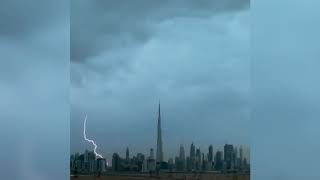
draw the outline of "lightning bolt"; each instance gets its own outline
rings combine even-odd
[[[97,146],[93,140],[87,138],[86,133],[86,127],[87,115],[85,116],[84,125],[84,129],[83,133],[84,135],[84,139],[90,143],[92,143],[94,146],[94,152],[97,157],[102,158],[103,158],[102,155],[101,155],[96,152]]]

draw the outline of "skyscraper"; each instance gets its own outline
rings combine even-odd
[[[224,149],[224,160],[226,163],[227,169],[231,169],[233,164],[232,165],[233,161],[234,149],[233,145],[229,144],[225,144]]]
[[[215,169],[218,170],[222,170],[223,164],[222,156],[222,152],[221,151],[217,151],[215,157]]]
[[[150,150],[150,156],[149,157],[150,159],[154,159],[154,151],[152,147]]]
[[[157,147],[156,162],[159,163],[163,162],[163,154],[162,139],[161,124],[160,106],[160,100],[159,102],[158,117],[157,135]]]
[[[195,156],[195,145],[193,143],[193,141],[190,147],[190,158],[194,158]]]
[[[211,144],[209,147],[208,157],[208,161],[211,162],[213,161],[213,147]]]
[[[190,147],[190,160],[189,164],[190,166],[190,170],[196,169],[195,168],[195,159],[196,161],[195,154],[195,145],[193,143],[193,141]]]
[[[155,171],[156,167],[156,162],[154,158],[154,151],[152,147],[150,150],[150,156],[147,161],[147,167],[148,171]]]
[[[184,171],[185,170],[186,162],[185,157],[185,153],[183,145],[181,143],[180,147],[179,158],[179,162],[180,166],[179,164],[179,170]]]
[[[106,159],[102,158],[98,158],[97,161],[97,171],[100,172],[105,172],[106,170]]]
[[[243,149],[241,145],[240,147],[240,166],[242,166],[243,162]]]
[[[89,151],[87,150],[85,150],[84,155],[84,167],[87,171],[89,168]]]
[[[201,153],[200,148],[197,148],[196,151],[196,157],[195,166],[196,170],[201,170]]]
[[[171,157],[168,161],[168,169],[169,171],[173,171],[174,167],[174,162],[172,158]]]
[[[196,153],[196,157],[197,161],[201,161],[201,153],[200,148],[197,148]]]
[[[88,152],[87,156],[88,160],[88,167],[87,167],[90,172],[91,172],[95,171],[96,167],[96,154],[95,156],[94,151],[88,151],[87,154]]]
[[[112,157],[112,167],[113,171],[117,171],[121,170],[121,161],[120,156],[116,153],[114,153]]]
[[[238,162],[238,151],[237,147],[234,147],[233,160],[234,169],[235,168],[237,168],[239,163]]]
[[[129,158],[130,160],[129,153],[129,148],[127,146],[126,153],[126,160],[128,164],[129,162]]]
[[[181,143],[180,147],[179,158],[185,160],[185,153],[183,145]]]

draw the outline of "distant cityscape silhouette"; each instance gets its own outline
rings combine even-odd
[[[127,146],[126,153],[124,158],[115,152],[112,157],[112,164],[110,165],[102,156],[98,156],[94,151],[85,150],[84,153],[75,153],[70,156],[70,173],[74,176],[80,174],[90,174],[117,173],[119,174],[124,173],[144,173],[158,175],[162,173],[183,173],[208,172],[220,174],[236,173],[239,174],[250,174],[250,158],[248,153],[248,149],[242,145],[238,146],[231,144],[225,144],[222,150],[218,149],[215,153],[212,145],[209,145],[208,151],[206,154],[196,147],[193,141],[190,146],[189,156],[186,156],[185,148],[182,144],[180,145],[179,154],[178,156],[168,158],[168,161],[164,161],[163,156],[162,132],[161,125],[161,117],[160,102],[159,100],[157,127],[157,141],[156,156],[153,148],[150,148],[150,154],[146,155],[142,153],[138,153],[134,156],[130,158],[130,151]]]

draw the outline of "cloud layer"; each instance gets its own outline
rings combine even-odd
[[[127,145],[134,153],[139,152],[148,153],[149,149],[155,146],[157,107],[159,99],[161,99],[164,135],[164,144],[167,157],[175,155],[181,143],[185,144],[187,150],[193,141],[207,151],[207,144],[222,144],[226,142],[249,144],[249,132],[248,128],[250,109],[249,105],[250,85],[250,22],[249,1],[240,1],[236,3],[216,1],[189,1],[185,4],[181,1],[164,2],[160,4],[141,1],[137,3],[111,3],[79,2],[73,1],[71,16],[71,109],[71,151],[81,151],[90,147],[82,139],[82,122],[86,112],[88,116],[88,134],[94,137],[99,146],[100,152],[109,158],[113,152],[123,152]]]

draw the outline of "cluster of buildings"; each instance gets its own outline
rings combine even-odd
[[[105,159],[96,157],[93,151],[89,151],[87,150],[82,154],[77,153],[71,156],[70,167],[72,171],[78,170],[79,172],[86,173],[92,173],[100,171],[103,172],[107,171],[118,172],[138,172],[147,173],[160,171],[175,172],[183,172],[206,171],[213,171],[224,172],[228,171],[243,172],[248,172],[250,169],[250,163],[244,152],[246,150],[242,146],[238,147],[231,144],[225,144],[222,150],[214,151],[213,147],[211,144],[206,153],[203,152],[192,143],[190,147],[189,156],[187,156],[183,145],[180,145],[179,155],[174,158],[169,158],[169,160],[158,163],[157,162],[154,150],[151,148],[148,157],[142,153],[138,153],[134,156],[130,157],[129,147],[127,148],[125,157],[121,157],[118,153],[114,153],[112,157],[112,165],[109,166]]]
[[[99,158],[95,155],[94,151],[90,151],[86,150],[83,154],[76,153],[70,156],[70,167],[71,173],[79,172],[84,173],[103,172],[105,172],[107,169],[108,165],[105,159],[103,158]]]
[[[159,173],[160,171],[175,172],[213,171],[224,172],[232,171],[233,172],[250,172],[250,164],[248,158],[244,154],[244,150],[243,146],[237,147],[231,144],[225,144],[222,150],[214,151],[212,145],[210,145],[206,154],[203,152],[192,143],[190,147],[189,156],[186,156],[185,150],[183,145],[180,145],[179,157],[171,158],[167,161],[164,162],[163,155],[161,123],[160,108],[160,102],[159,105],[157,135],[157,146],[156,153],[152,147],[148,156],[138,152],[134,157],[130,158],[129,148],[126,149],[126,157],[122,158],[118,153],[114,153],[112,157],[112,166],[108,166],[108,164],[104,158],[97,158],[94,152],[86,150],[83,155],[78,153],[71,155],[70,162],[70,168],[71,172],[79,172],[86,173],[110,171],[115,172],[137,172],[150,173],[154,172]]]
[[[238,153],[238,148],[233,145],[229,144],[225,144],[223,151],[219,150],[214,153],[212,144],[208,149],[208,153],[201,152],[200,148],[196,148],[196,146],[192,143],[190,147],[190,155],[188,156],[185,155],[185,151],[183,145],[180,145],[180,149],[179,156],[175,157],[175,159],[169,159],[168,164],[169,162],[169,171],[180,171],[184,172],[189,171],[187,172],[194,171],[247,171],[250,169],[250,165],[248,161],[247,157],[244,157],[244,149],[240,146]]]
[[[196,148],[193,142],[190,147],[190,155],[186,157],[185,151],[183,145],[180,145],[180,149],[179,156],[174,158],[170,158],[167,162],[163,161],[159,164],[158,164],[154,155],[154,150],[150,148],[150,153],[148,157],[145,157],[143,154],[139,153],[131,159],[129,157],[129,150],[127,150],[126,158],[121,158],[118,154],[114,153],[112,160],[112,171],[127,171],[150,172],[155,172],[159,170],[171,172],[181,172],[204,171],[218,171],[222,172],[227,171],[246,172],[250,170],[250,165],[248,161],[247,157],[244,156],[244,148],[240,147],[236,147],[230,144],[225,144],[222,152],[219,150],[214,153],[212,144],[209,146],[208,153],[202,153],[200,148]]]

